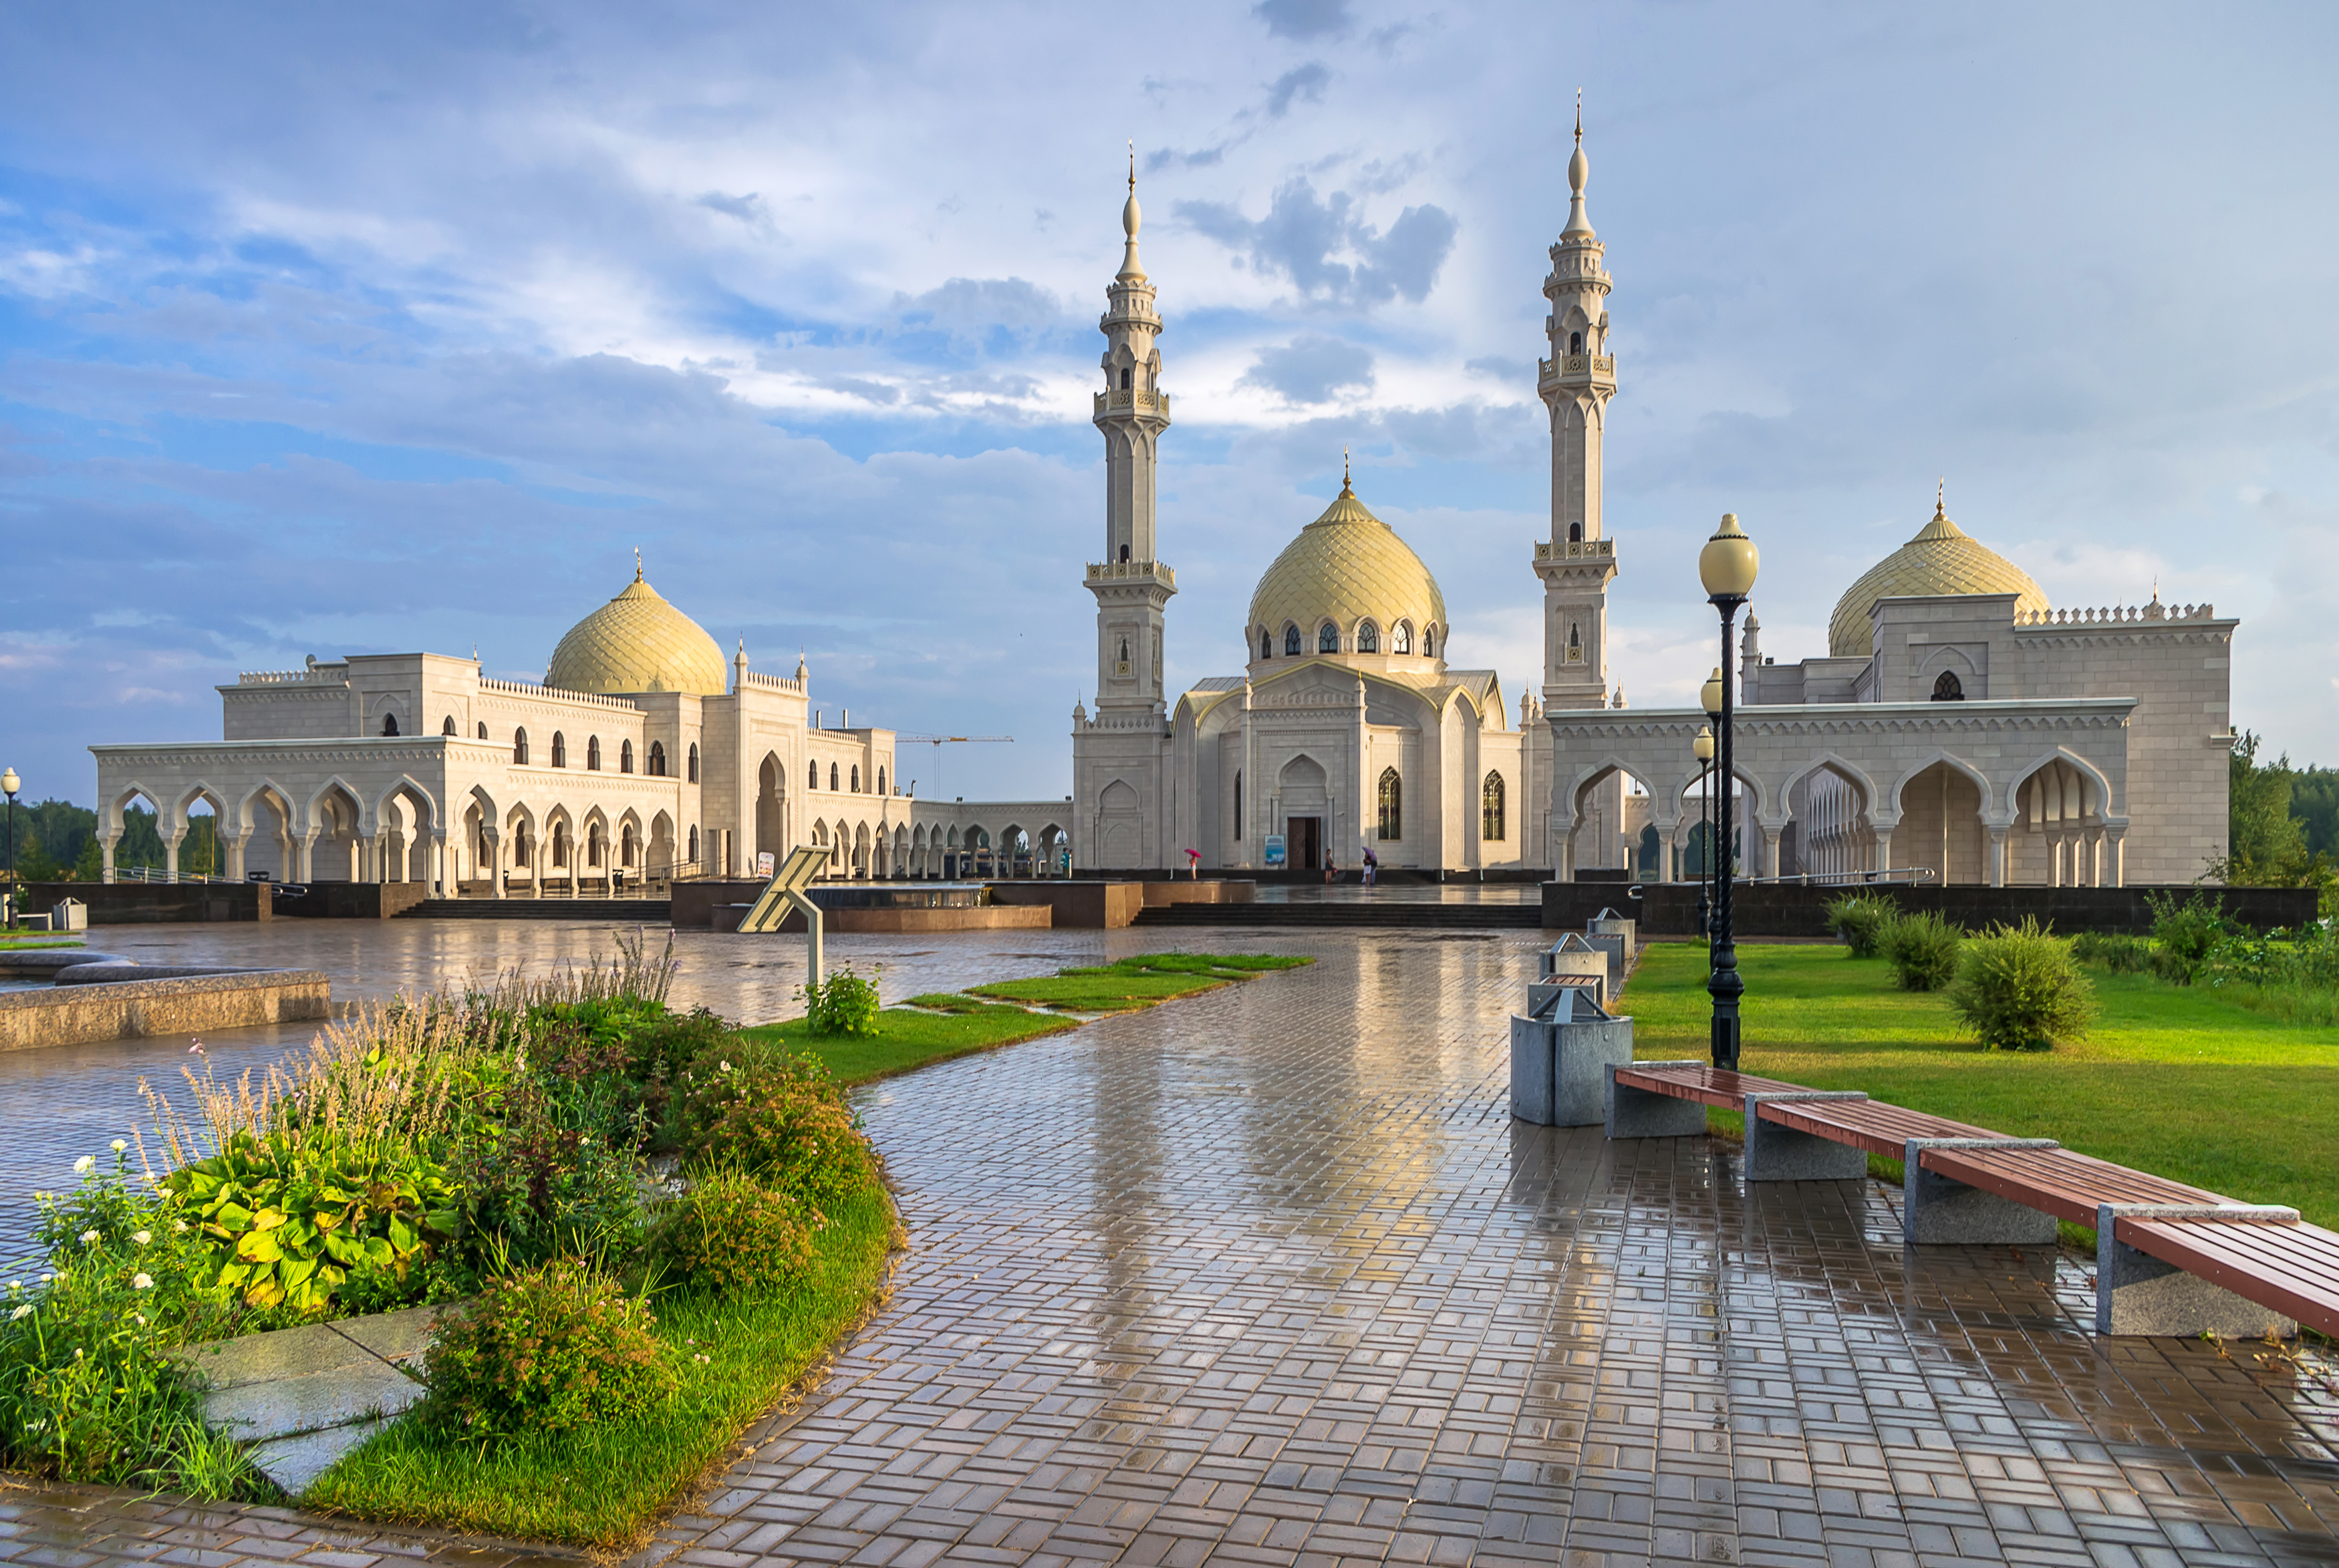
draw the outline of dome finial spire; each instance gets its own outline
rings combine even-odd
[[[1352,495],[1350,455],[1348,446],[1344,442],[1343,452],[1343,495]]]
[[[1574,150],[1566,166],[1571,193],[1570,216],[1562,235],[1563,241],[1576,239],[1590,240],[1595,234],[1585,212],[1584,192],[1588,179],[1588,159],[1583,148],[1582,92],[1579,87]]]
[[[1128,195],[1124,204],[1122,221],[1125,237],[1124,259],[1116,281],[1144,281],[1145,274],[1139,258],[1138,239],[1142,214],[1135,193],[1133,138],[1129,143]]]
[[[637,545],[635,551],[637,557],[637,568],[635,581],[638,583],[644,581],[642,553],[640,548]]]
[[[1134,193],[1134,167],[1133,137],[1128,142],[1129,158],[1128,188],[1130,194]]]
[[[1945,518],[1945,475],[1937,479],[1937,498],[1936,518]]]
[[[1583,133],[1582,102],[1583,94],[1580,85],[1576,95],[1575,113],[1574,137],[1575,145],[1580,148],[1582,143]]]

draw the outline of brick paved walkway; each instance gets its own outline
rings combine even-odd
[[[817,1398],[780,1422],[637,1563],[725,1568],[757,1563],[1566,1563],[2252,1564],[2339,1563],[2339,1401],[2203,1344],[2094,1340],[2086,1277],[2069,1262],[1999,1249],[1901,1251],[1885,1191],[1869,1183],[1742,1188],[1726,1154],[1699,1139],[1607,1145],[1596,1131],[1521,1129],[1505,1115],[1502,1019],[1530,965],[1531,942],[1321,937],[1317,966],[894,1081],[866,1097],[868,1123],[893,1166],[914,1239],[890,1310],[848,1349]],[[429,1541],[345,1531],[332,1546],[302,1547],[290,1514],[163,1526],[104,1505],[70,1516],[35,1497],[0,1502],[0,1558],[68,1567],[140,1557],[225,1565],[331,1549],[333,1568],[429,1550]]]

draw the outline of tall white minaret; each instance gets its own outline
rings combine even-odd
[[[1580,94],[1574,151],[1568,164],[1571,201],[1568,222],[1549,253],[1553,268],[1542,289],[1552,308],[1545,323],[1551,355],[1539,363],[1538,392],[1550,409],[1553,466],[1551,538],[1536,546],[1535,567],[1546,589],[1545,663],[1543,690],[1546,708],[1602,707],[1607,688],[1604,644],[1607,585],[1617,570],[1614,543],[1604,537],[1603,513],[1603,441],[1606,407],[1616,390],[1605,299],[1611,289],[1603,246],[1587,219],[1584,193],[1589,170],[1583,142]]]
[[[1176,591],[1174,574],[1156,555],[1156,474],[1158,439],[1170,422],[1170,399],[1159,390],[1160,358],[1156,340],[1164,328],[1155,308],[1155,293],[1139,258],[1140,206],[1134,194],[1133,153],[1122,217],[1126,243],[1121,268],[1108,289],[1109,309],[1099,326],[1109,341],[1101,360],[1107,385],[1094,398],[1093,421],[1105,439],[1107,460],[1106,553],[1103,560],[1087,565],[1087,584],[1098,602],[1098,715],[1129,719],[1131,707],[1165,716],[1162,652],[1165,604]]]

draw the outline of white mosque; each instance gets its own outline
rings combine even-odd
[[[1449,667],[1450,621],[1436,577],[1349,486],[1265,568],[1241,630],[1242,668],[1170,697],[1163,682],[1167,608],[1177,582],[1159,547],[1155,474],[1169,424],[1155,289],[1140,262],[1134,182],[1123,212],[1124,259],[1106,294],[1104,382],[1092,405],[1107,449],[1104,557],[1085,568],[1097,605],[1096,703],[1073,712],[1071,794],[1040,802],[934,803],[907,792],[893,730],[825,724],[801,659],[792,676],[762,676],[636,577],[560,640],[541,685],[487,678],[475,660],[429,654],[357,656],[223,685],[221,741],[97,747],[101,840],[109,880],[127,805],[152,802],[172,865],[198,805],[216,813],[230,877],[425,883],[444,894],[588,893],[685,875],[747,875],[799,843],[827,846],[835,877],[1310,870],[1333,863],[1446,873],[1684,875],[1698,856],[1697,711],[1626,709],[1606,649],[1606,591],[1623,564],[1603,514],[1603,436],[1616,379],[1604,247],[1587,220],[1579,128],[1568,222],[1549,253],[1547,347],[1537,381],[1552,423],[1552,525],[1531,558],[1545,602],[1544,668],[1511,705],[1495,672]],[[1925,871],[1943,882],[2077,885],[2192,882],[2226,846],[2231,620],[2204,606],[2055,610],[2027,574],[1961,531],[1939,504],[1929,524],[1844,593],[1823,656],[1783,666],[1762,655],[1754,616],[1744,626],[1736,773],[1747,875]],[[1662,565],[1692,591],[1693,560]]]

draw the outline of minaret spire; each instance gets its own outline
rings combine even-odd
[[[1592,239],[1594,232],[1586,216],[1584,192],[1588,178],[1588,160],[1583,149],[1582,95],[1580,88],[1578,94],[1574,150],[1566,167],[1571,192],[1570,217],[1563,233],[1563,240],[1573,238]]]
[[[1135,193],[1133,139],[1130,143],[1130,163],[1128,178],[1128,195],[1121,213],[1125,237],[1125,250],[1123,261],[1116,281],[1121,282],[1144,282],[1146,276],[1139,258],[1138,237],[1141,221],[1141,213]]]

